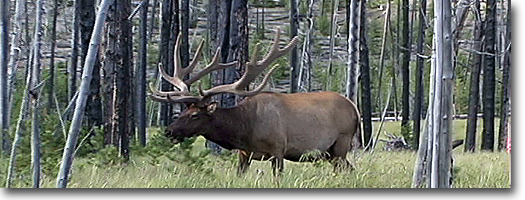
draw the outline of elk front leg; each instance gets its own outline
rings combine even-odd
[[[277,176],[282,174],[284,166],[284,160],[282,156],[278,157],[274,157],[274,159],[272,159],[272,168],[274,176]]]
[[[241,175],[245,173],[249,167],[251,163],[251,153],[245,152],[247,151],[239,150],[239,162],[238,171],[238,175]]]

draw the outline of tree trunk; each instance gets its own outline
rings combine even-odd
[[[113,99],[116,73],[117,61],[115,49],[116,49],[118,33],[116,31],[116,23],[118,23],[118,19],[114,11],[113,12],[114,7],[108,7],[109,11],[107,13],[107,30],[105,34],[105,40],[106,46],[104,54],[104,66],[103,71],[104,75],[102,80],[104,97],[103,101],[104,107],[104,145],[111,145],[118,146],[118,139],[114,132],[113,115],[115,110],[114,105]]]
[[[56,25],[58,13],[58,0],[54,0],[53,7],[52,21],[51,30],[51,43],[50,52],[49,75],[49,79],[47,85],[47,103],[49,113],[52,109],[54,104],[53,98],[53,94],[55,78],[55,63],[54,63],[56,40]]]
[[[330,27],[329,54],[329,64],[327,72],[327,90],[330,90],[332,87],[332,83],[333,59],[334,40],[335,35],[334,31],[335,31],[334,27],[336,24],[336,17],[338,5],[339,4],[338,0],[332,0],[331,13]]]
[[[347,72],[346,93],[346,97],[350,99],[354,102],[357,102],[357,87],[358,65],[358,21],[359,23],[358,14],[358,0],[348,0],[352,2],[350,2],[350,18],[349,16],[350,21],[347,22],[349,27],[349,32],[350,32],[348,40],[348,55]]]
[[[172,0],[162,0],[161,5],[161,21],[160,34],[159,57],[159,61],[165,69],[167,73],[171,75],[173,73],[173,69],[169,67],[169,46],[171,23]],[[171,112],[167,110],[171,108],[171,106],[165,103],[161,103],[159,120],[160,124],[159,125],[167,126],[169,122],[168,115]],[[172,89],[167,81],[161,79],[161,87],[162,91],[171,91]]]
[[[12,179],[14,175],[14,171],[17,154],[16,152],[20,142],[22,140],[24,129],[23,123],[28,113],[29,101],[29,94],[31,87],[30,80],[31,82],[31,75],[30,71],[32,68],[31,64],[30,66],[27,66],[25,76],[26,74],[26,84],[19,113],[18,119],[15,130],[15,137],[13,141],[11,151],[9,164],[6,183],[6,188],[11,188],[12,183]]]
[[[477,124],[477,118],[479,99],[479,85],[482,60],[482,55],[477,53],[473,53],[473,62],[471,71],[470,75],[469,98],[468,115],[466,131],[465,142],[465,152],[474,152],[475,148]],[[473,49],[476,51],[482,52],[482,40],[483,35],[482,30],[482,19],[477,17],[480,16],[480,0],[475,0],[475,5],[474,5],[476,16],[474,28],[474,42]]]
[[[150,33],[147,40],[152,41],[153,34],[156,28],[156,23],[157,25],[156,18],[157,8],[158,0],[152,0],[151,2],[152,6],[151,11],[151,15],[150,26],[149,31]]]
[[[142,7],[140,13],[140,23],[139,32],[140,36],[139,57],[140,63],[136,74],[137,86],[137,112],[138,130],[138,134],[139,142],[142,147],[146,145],[146,89],[147,80],[146,76],[147,62],[147,45],[148,41],[147,30],[147,16],[149,0],[145,0],[145,6]],[[154,13],[151,14],[154,15]]]
[[[181,59],[181,63],[183,68],[187,67],[189,64],[190,55],[189,42],[189,35],[190,11],[189,4],[190,4],[189,0],[181,0],[181,6],[180,10],[181,14],[181,32],[182,36],[181,43],[181,49],[180,53]],[[189,76],[185,77],[182,78],[186,79],[190,77]]]
[[[20,52],[21,52],[23,48],[30,49],[26,46],[21,45],[22,28],[25,26],[25,22],[23,19],[25,13],[23,9],[26,3],[26,0],[17,0],[16,3],[15,13],[14,17],[14,21],[12,25],[11,36],[12,34],[9,61],[9,68],[11,72],[8,76],[7,89],[7,100],[8,98],[7,116],[10,116],[11,116],[12,109],[14,105],[14,95],[13,95],[16,90],[17,74],[18,65]],[[6,124],[10,124],[10,118],[8,117]]]
[[[436,47],[435,58],[436,67],[435,86],[434,103],[432,113],[433,126],[432,131],[433,140],[431,153],[432,157],[430,161],[431,170],[430,175],[430,188],[448,188],[452,186],[451,146],[452,124],[452,85],[454,73],[452,62],[451,4],[450,0],[436,0],[434,7],[436,16],[437,16],[434,27]]]
[[[511,84],[510,80],[511,76],[510,77],[511,69],[511,0],[508,0],[507,3],[508,4],[507,9],[506,28],[505,45],[503,49],[505,53],[504,52],[503,67],[503,78],[501,100],[500,123],[499,130],[498,151],[505,150],[508,133],[508,116],[510,108],[510,84]]]
[[[228,57],[227,61],[230,62],[234,61],[238,61],[239,63],[238,67],[227,69],[226,83],[232,83],[239,79],[243,73],[245,68],[245,63],[248,62],[249,49],[248,22],[248,0],[233,0],[231,9],[230,20],[229,43],[230,43]],[[233,102],[229,102],[230,106],[235,106],[242,99],[237,99]],[[231,96],[236,97],[233,95],[229,95]]]
[[[93,70],[90,89],[88,98],[86,104],[86,111],[87,122],[88,126],[98,126],[104,124],[103,120],[102,105],[100,94],[100,72],[101,64],[99,60],[99,56],[97,56]],[[85,62],[89,46],[90,38],[93,30],[93,26],[95,21],[95,1],[85,0],[81,0],[81,11],[82,15],[80,17],[81,46],[81,65],[83,66]]]
[[[209,43],[209,57],[214,56],[215,51],[217,48],[222,46],[222,41],[220,40],[222,32],[224,32],[224,24],[219,24],[219,21],[223,22],[230,19],[226,17],[224,11],[222,11],[227,4],[223,3],[225,1],[209,0],[208,9],[208,19]],[[223,84],[224,80],[224,69],[218,70],[211,73],[211,83],[213,87]],[[207,140],[205,145],[209,149],[214,153],[217,154],[221,151],[221,147],[217,144]],[[217,95],[213,97],[213,101],[222,102],[222,95]],[[222,51],[226,51],[223,48]]]
[[[417,52],[417,56],[416,69],[417,67],[416,76],[416,95],[414,109],[414,119],[413,134],[414,138],[413,149],[419,149],[420,134],[421,128],[421,122],[422,112],[424,100],[424,83],[423,81],[425,64],[425,60],[423,57],[424,53],[426,28],[427,28],[426,21],[426,12],[427,0],[420,0],[419,20],[419,32],[416,50]]]
[[[76,107],[74,112],[73,117],[64,151],[59,173],[57,179],[57,187],[61,188],[65,188],[69,179],[69,173],[72,163],[74,155],[73,154],[82,122],[82,116],[85,109],[86,98],[87,98],[91,80],[91,76],[101,38],[103,32],[107,9],[112,4],[112,0],[103,0],[100,4],[95,23],[94,28],[90,42],[90,47],[88,51],[84,68],[84,75],[81,82],[79,95],[77,99]]]
[[[77,73],[78,59],[78,53],[80,33],[80,20],[81,4],[81,0],[75,0],[74,3],[75,10],[74,12],[74,16],[72,36],[72,43],[71,64],[69,67],[68,71],[69,75],[68,90],[68,95],[70,101],[73,97],[77,89],[77,76],[76,78]]]
[[[401,72],[403,80],[402,103],[402,126],[408,127],[409,113],[409,99],[410,89],[409,85],[410,81],[409,70],[410,55],[409,36],[410,32],[409,27],[409,0],[402,0],[400,17],[400,25],[399,36],[400,46],[399,65],[401,68]]]
[[[314,17],[313,12],[315,0],[309,0],[308,5],[307,18],[306,16],[307,25],[304,30],[305,36],[303,42],[303,46],[301,52],[300,64],[301,64],[300,68],[297,83],[298,81],[298,90],[301,91],[307,92],[311,91],[312,57],[312,50],[311,52],[313,41],[312,39],[314,34],[314,27],[315,15]]]
[[[131,24],[128,18],[131,12],[131,0],[118,0],[112,4],[116,19],[118,21],[115,27],[117,34],[117,43],[114,50],[116,57],[116,61],[118,64],[115,71],[116,75],[115,80],[114,97],[113,101],[114,105],[114,122],[113,127],[116,131],[115,135],[119,136],[119,155],[123,158],[126,163],[129,159],[129,143],[131,132],[129,121],[134,121],[129,119],[129,115],[133,112],[130,108],[131,103],[129,99],[131,91],[130,88],[132,66],[131,61],[132,56],[131,47]]]
[[[174,70],[173,65],[173,55],[175,42],[177,37],[179,33],[179,28],[178,11],[179,13],[178,5],[178,1],[168,0],[164,0],[162,4],[161,43],[159,52],[161,52],[160,56],[162,65],[166,70],[169,75],[172,75]],[[164,102],[161,106],[161,124],[168,127],[172,120],[173,110],[173,106]],[[169,91],[173,90],[173,86],[166,81],[162,79],[162,91]]]
[[[360,53],[359,51],[361,70],[361,102],[363,122],[363,136],[364,142],[362,145],[368,148],[371,147],[372,123],[371,118],[372,108],[370,80],[370,75],[369,56],[367,40],[368,34],[367,35],[366,12],[366,0],[361,0],[360,9],[360,26],[359,30],[360,32],[359,36],[360,40]]]
[[[299,72],[298,67],[298,63],[297,48],[295,45],[290,52],[291,55],[290,60],[290,65],[291,71],[290,75],[291,77],[290,81],[291,85],[290,89],[290,93],[294,93],[298,92],[298,76]],[[299,20],[297,8],[297,0],[290,0],[290,38],[297,36],[298,32],[299,24]]]
[[[382,41],[380,57],[379,72],[378,82],[377,91],[377,104],[381,109],[382,99],[382,92],[381,94],[382,82],[383,74],[385,59],[386,43],[387,39],[388,31],[390,28],[390,23],[391,7],[390,0],[388,0],[386,9],[385,20],[383,30]]]
[[[8,107],[9,103],[8,92],[8,77],[7,77],[9,46],[9,19],[10,15],[9,10],[9,0],[2,0],[0,6],[1,4],[0,39],[0,111],[0,121],[1,143],[0,154],[7,154],[9,151],[9,145],[10,141],[8,132],[9,130],[9,118]]]
[[[41,62],[41,52],[42,38],[44,33],[43,28],[43,20],[45,0],[38,0],[36,3],[36,10],[35,31],[33,47],[33,62],[30,95],[31,95],[32,115],[32,132],[31,141],[32,143],[31,148],[32,160],[31,158],[32,166],[33,188],[40,188],[40,178],[41,168],[40,164],[41,160],[40,153],[41,155],[40,146],[40,142],[39,105],[39,90],[38,85],[40,84]]]
[[[482,142],[481,149],[485,150],[494,151],[494,121],[495,103],[494,99],[495,95],[495,61],[496,29],[496,12],[497,2],[494,0],[488,0],[486,9],[485,40],[486,44],[485,49],[486,53],[485,58],[483,69],[483,96],[482,100],[483,104],[483,127]]]

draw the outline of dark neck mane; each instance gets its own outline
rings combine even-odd
[[[217,108],[214,114],[214,119],[208,126],[204,128],[205,130],[202,135],[207,139],[213,142],[218,144],[224,148],[229,149],[243,149],[247,146],[248,136],[251,130],[248,128],[251,121],[245,112],[243,112],[243,106],[238,106],[231,108]]]

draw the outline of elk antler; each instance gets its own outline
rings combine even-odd
[[[199,92],[200,96],[193,96],[189,95],[188,86],[212,71],[231,67],[236,65],[237,61],[221,64],[219,60],[221,49],[218,48],[215,55],[210,63],[203,69],[196,73],[186,81],[182,81],[182,78],[192,72],[196,65],[202,49],[203,41],[198,48],[195,57],[187,68],[181,68],[179,53],[180,51],[180,34],[177,39],[175,48],[174,65],[174,76],[170,76],[166,73],[161,65],[159,65],[159,70],[163,78],[176,87],[180,91],[159,91],[150,85],[151,94],[150,95],[153,100],[164,102],[198,102],[203,101],[214,95],[222,93],[231,93],[243,96],[253,96],[260,92],[268,81],[270,76],[279,66],[276,65],[270,69],[259,86],[250,91],[243,91],[256,77],[274,61],[278,58],[289,52],[295,46],[298,41],[298,36],[294,37],[283,49],[279,48],[279,44],[280,30],[278,29],[273,45],[269,53],[263,59],[259,61],[257,56],[260,44],[257,44],[251,60],[246,63],[246,70],[242,77],[237,81],[231,84],[214,87],[208,90],[202,90],[199,83]]]

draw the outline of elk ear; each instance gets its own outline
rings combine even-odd
[[[218,103],[217,102],[214,102],[210,103],[207,107],[207,113],[210,114],[214,113],[217,107]]]

